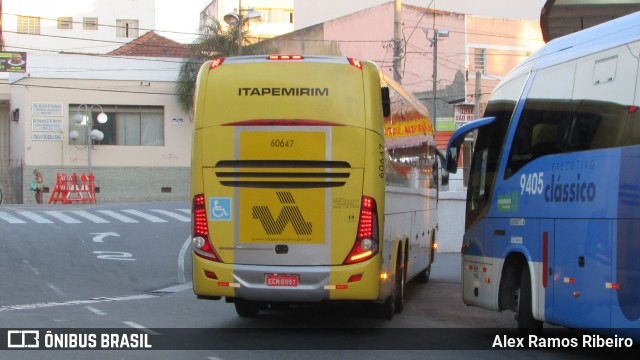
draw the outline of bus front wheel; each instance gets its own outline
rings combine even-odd
[[[518,329],[522,332],[539,332],[542,328],[543,323],[533,317],[532,306],[532,289],[530,272],[527,264],[524,263],[521,276],[520,287],[517,291],[517,308],[516,317],[518,325]]]

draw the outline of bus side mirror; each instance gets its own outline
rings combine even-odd
[[[446,168],[449,173],[457,173],[459,157],[459,154],[461,146],[459,145],[447,148],[447,155]]]
[[[442,164],[442,172],[440,181],[442,186],[445,186],[449,184],[449,172],[446,167],[446,156],[440,151],[442,150],[437,150],[436,153],[438,159],[440,164]]]
[[[381,89],[382,99],[383,117],[389,117],[391,114],[391,106],[390,95],[390,91],[388,87],[382,87]]]
[[[448,144],[446,154],[446,169],[451,173],[455,173],[457,172],[460,153],[461,146],[465,140],[466,135],[480,128],[491,124],[496,121],[496,117],[488,117],[486,118],[478,119],[464,125],[457,129],[451,137]]]

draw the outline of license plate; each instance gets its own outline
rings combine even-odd
[[[266,274],[265,276],[266,286],[283,287],[298,287],[299,279],[298,275],[294,275],[286,274],[288,275],[272,274]]]

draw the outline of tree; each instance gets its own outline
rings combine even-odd
[[[195,93],[195,86],[197,75],[202,64],[206,61],[216,57],[228,57],[237,52],[238,36],[238,31],[237,27],[230,27],[223,29],[220,23],[217,19],[211,18],[211,24],[202,29],[202,34],[191,46],[191,56],[181,67],[176,87],[176,91],[179,105],[184,112],[191,112],[193,109],[193,100]],[[246,55],[270,54],[270,46],[259,43],[249,44],[248,35],[248,30],[243,26],[242,34],[242,53]],[[246,25],[249,20],[245,20],[242,25]]]

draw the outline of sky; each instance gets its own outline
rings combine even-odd
[[[160,31],[167,30],[177,33],[164,33],[160,32],[161,35],[183,43],[188,43],[195,38],[198,28],[200,13],[212,0],[156,0],[156,9],[157,15],[155,28]]]

